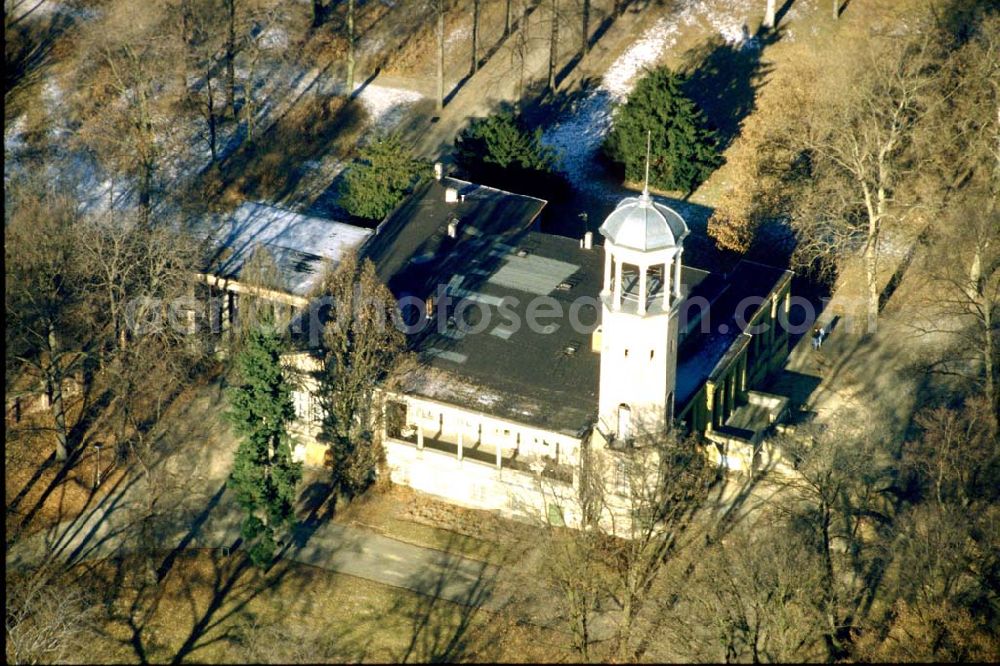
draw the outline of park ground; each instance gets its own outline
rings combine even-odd
[[[111,558],[79,563],[66,574],[98,589],[112,580],[122,591],[98,607],[99,634],[77,661],[231,661],[237,649],[245,660],[308,660],[296,647],[310,646],[314,660],[423,661],[466,658],[521,661],[570,659],[566,634],[487,610],[298,562],[282,561],[266,574],[246,568],[217,548],[194,548],[180,552],[154,592],[139,578],[137,556],[123,551]],[[641,5],[608,28],[591,51],[563,76],[556,95],[543,97],[532,110],[549,136],[573,122],[593,91],[603,85],[614,92],[615,78],[604,78],[616,66],[682,65],[698,58],[714,66],[705,75],[705,90],[728,91],[703,102],[708,112],[733,132],[752,111],[753,86],[767,86],[768,71],[802,58],[823,58],[841,31],[864,31],[881,7],[852,2],[836,24],[819,0],[783,2],[780,40],[764,45],[755,42],[762,1],[708,0],[702,13],[692,13],[686,1]],[[894,423],[904,431],[927,380],[913,368],[923,343],[912,335],[906,303],[923,295],[921,282],[904,274],[886,303],[879,329],[871,334],[845,326],[836,328],[820,352],[813,352],[805,338],[795,347],[779,387],[793,393],[796,406],[833,421],[849,410],[871,407],[866,395],[897,396],[887,408]],[[474,561],[527,570],[540,565],[532,548],[532,528],[490,514],[450,506],[399,487],[349,503],[303,500],[302,513],[431,550],[451,552]],[[8,419],[5,464],[8,547],[90,511],[126,485],[135,468],[113,466],[108,450],[103,452],[100,488],[94,490],[97,451],[85,448],[67,468],[54,463],[43,416],[32,414],[16,425]],[[227,472],[235,442],[223,420],[219,382],[189,388],[164,414],[163,506],[194,508],[213,495]],[[457,89],[442,114],[433,112],[424,70],[433,62],[422,52],[406,46],[399,61],[370,84],[412,93],[379,93],[403,98],[406,106],[386,124],[423,137],[426,154],[437,155],[472,115],[483,115],[515,90],[511,87],[491,96],[508,65],[496,55]],[[547,223],[553,231],[577,234],[567,226],[583,211],[593,228],[625,189],[606,172],[585,167],[576,178],[593,178],[578,202],[557,208]],[[692,222],[694,243],[689,255],[703,265],[722,260],[705,236],[705,219],[732,176],[724,165],[690,199],[675,202]],[[335,158],[322,157],[285,199],[305,209],[320,206],[350,149],[344,148]],[[629,52],[662,19],[673,29],[660,37],[663,48]],[[449,62],[450,79],[460,82],[465,55],[458,48]],[[857,280],[847,271],[833,293],[851,293]],[[536,75],[545,67],[540,46],[529,67]],[[461,35],[463,15],[449,18],[450,35]],[[274,635],[297,637],[278,648]],[[325,479],[317,472],[311,480],[320,489]]]

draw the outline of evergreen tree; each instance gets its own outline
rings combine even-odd
[[[626,180],[640,182],[644,179],[646,158],[647,132],[651,132],[650,185],[665,190],[679,190],[690,193],[702,183],[721,162],[716,134],[707,127],[703,112],[682,91],[683,78],[664,66],[650,72],[640,80],[626,102],[615,109],[613,117],[613,128],[605,141],[604,152],[608,158],[624,167]]]
[[[377,137],[359,150],[358,156],[346,174],[341,191],[340,203],[351,215],[381,221],[418,184],[430,175],[430,163],[414,156],[412,151],[404,145],[399,135],[394,133],[383,137]]]
[[[292,461],[290,438],[286,428],[295,417],[290,387],[280,363],[282,344],[280,336],[265,325],[251,331],[236,360],[242,384],[227,391],[231,409],[226,413],[242,440],[236,454],[228,485],[235,492],[237,501],[246,513],[241,530],[242,538],[250,544],[249,555],[256,566],[266,566],[272,561],[276,548],[276,537],[284,530],[290,529],[294,522],[294,507],[297,485],[302,476],[301,465]]]
[[[562,187],[561,178],[555,174],[556,156],[554,150],[541,142],[542,132],[540,128],[528,129],[521,117],[507,109],[490,116],[474,119],[467,128],[463,130],[456,141],[456,160],[473,181],[506,189],[538,194],[550,199],[554,189],[558,191]]]

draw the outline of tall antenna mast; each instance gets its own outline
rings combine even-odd
[[[645,179],[644,183],[643,196],[648,198],[649,194],[648,184],[649,184],[650,151],[651,143],[651,130],[647,130],[647,149],[645,171]]]

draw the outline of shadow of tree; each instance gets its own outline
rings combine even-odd
[[[401,663],[448,663],[473,658],[487,661],[499,658],[498,639],[503,630],[503,622],[475,622],[478,613],[482,612],[484,605],[493,600],[499,569],[484,562],[475,563],[457,553],[457,534],[446,545],[434,564],[407,582],[409,587],[422,591],[415,598],[411,596],[400,597],[391,612],[406,618],[409,634],[406,648],[393,659]],[[502,611],[508,604],[501,602],[502,606],[490,608],[490,614]],[[470,573],[469,564],[476,569]]]
[[[728,42],[720,35],[716,35],[685,53],[680,71],[687,79],[684,85],[685,92],[702,108],[711,125],[717,130],[720,141],[719,148],[724,151],[739,134],[742,122],[755,109],[757,93],[773,67],[762,59],[765,48],[779,41],[784,30],[779,26],[772,30],[761,27],[752,37],[744,24],[744,40],[738,43]]]

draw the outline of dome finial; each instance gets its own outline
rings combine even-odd
[[[647,199],[649,198],[649,191],[648,187],[649,181],[650,152],[651,144],[651,130],[647,130],[647,149],[645,169],[645,175],[644,186],[642,196]]]

